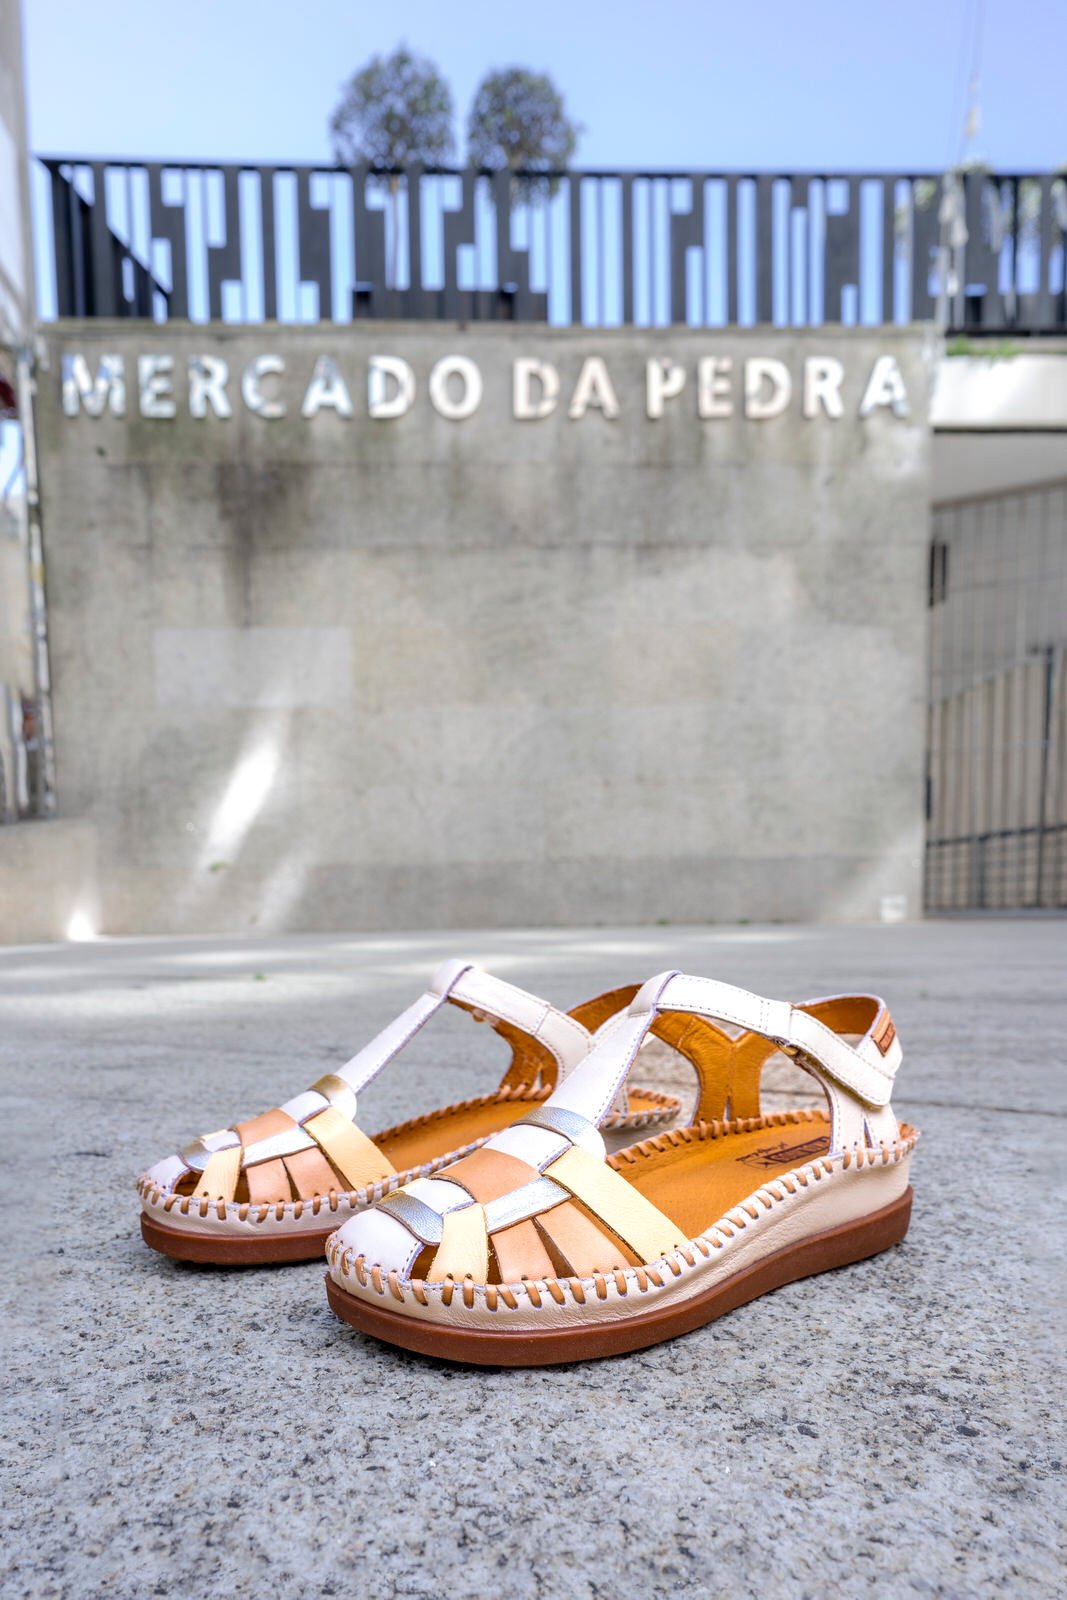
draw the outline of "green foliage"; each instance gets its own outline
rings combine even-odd
[[[401,46],[390,57],[375,56],[343,85],[341,97],[328,123],[335,160],[344,166],[364,162],[374,167],[399,167],[410,163],[445,164],[454,154],[454,107],[450,89],[432,62]]]
[[[577,146],[582,127],[568,117],[563,98],[548,75],[517,67],[488,73],[476,91],[467,123],[468,157],[473,166],[529,173],[559,171],[567,168]],[[521,188],[530,189],[550,187],[544,180],[519,179]]]
[[[974,339],[964,335],[958,335],[949,340],[946,346],[946,355],[950,357],[978,357],[991,360],[1001,360],[1010,359],[1022,353],[1023,347],[1019,342],[1008,339]]]
[[[987,241],[997,250],[1013,227],[1022,243],[1032,243],[1038,236],[1041,224],[1042,188],[1039,179],[1026,178],[1019,183],[1014,199],[1010,190],[1002,194],[998,191],[996,175],[983,157],[971,156],[949,169],[948,175],[964,180],[973,176],[992,179],[991,184],[983,187],[982,202],[983,225]],[[1064,181],[1067,172],[1063,166],[1053,169],[1054,182],[1051,193],[1052,214],[1056,225],[1063,231],[1067,231],[1067,185]],[[927,211],[933,204],[938,194],[938,180],[927,178],[916,180],[913,189],[913,204],[917,212]],[[897,235],[902,236],[906,231],[908,216],[907,206],[897,206],[895,227]]]

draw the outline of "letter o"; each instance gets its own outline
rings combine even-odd
[[[481,402],[483,389],[482,377],[478,368],[471,359],[460,356],[447,356],[437,362],[431,372],[428,386],[430,399],[434,409],[447,420],[462,420],[472,415],[478,408]],[[459,399],[453,399],[448,390],[449,379],[454,376],[459,377],[463,386],[463,392]]]

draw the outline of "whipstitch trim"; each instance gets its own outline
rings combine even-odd
[[[324,1208],[335,1213],[344,1207],[357,1212],[385,1197],[389,1192],[418,1177],[427,1177],[478,1148],[492,1135],[488,1135],[466,1146],[447,1153],[421,1166],[388,1176],[371,1185],[349,1191],[330,1190],[328,1194],[286,1202],[261,1203],[254,1206],[248,1201],[241,1202],[182,1196],[148,1185],[148,1179],[140,1179],[136,1188],[144,1203],[155,1206],[161,1203],[164,1212],[206,1218],[213,1213],[222,1222],[233,1214],[242,1222],[262,1223],[268,1220],[299,1220],[306,1211],[317,1217]]]
[[[354,1276],[361,1289],[405,1303],[408,1294],[421,1306],[429,1306],[431,1293],[438,1292],[443,1306],[451,1308],[458,1290],[462,1307],[472,1310],[478,1298],[490,1312],[498,1310],[501,1302],[510,1310],[517,1309],[521,1295],[537,1310],[548,1303],[585,1305],[590,1297],[605,1301],[610,1281],[619,1297],[666,1287],[666,1272],[675,1278],[697,1265],[697,1254],[708,1260],[753,1221],[834,1172],[896,1165],[910,1155],[919,1139],[919,1130],[911,1129],[899,1140],[873,1148],[855,1146],[834,1157],[820,1157],[765,1184],[736,1205],[706,1231],[654,1263],[591,1276],[529,1280],[507,1285],[478,1285],[469,1277],[458,1283],[450,1277],[433,1286],[418,1278],[402,1284],[394,1268],[384,1273],[378,1263],[369,1267],[365,1256],[341,1247],[336,1231],[326,1242],[327,1263],[344,1277]],[[615,1168],[675,1144],[825,1118],[816,1108],[706,1124],[702,1123],[663,1134],[608,1158]]]
[[[240,1222],[299,1220],[307,1209],[316,1217],[325,1205],[333,1214],[343,1207],[356,1212],[384,1198],[387,1194],[418,1177],[427,1177],[483,1146],[494,1135],[488,1134],[421,1165],[390,1176],[370,1185],[349,1191],[337,1190],[289,1201],[251,1203],[182,1196],[155,1183],[145,1175],[137,1180],[137,1193],[146,1205],[161,1206],[167,1215],[176,1210],[183,1216],[193,1215],[205,1220],[211,1215],[224,1222],[234,1212]],[[522,1084],[452,1104],[389,1128],[379,1138],[400,1136],[431,1124],[444,1115],[480,1109],[488,1105],[519,1100],[541,1103],[552,1093],[549,1087],[535,1088]],[[660,1109],[637,1115],[619,1113],[605,1120],[605,1127],[619,1121],[632,1128],[654,1125],[677,1114],[681,1106],[675,1097],[642,1088],[641,1097],[655,1102]]]

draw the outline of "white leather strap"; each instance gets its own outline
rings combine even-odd
[[[635,1014],[632,1005],[629,1011],[622,1013],[599,1030],[594,1045],[584,1060],[552,1094],[547,1104],[576,1113],[597,1126],[621,1089],[639,1048],[657,1013],[652,1008]]]
[[[357,1096],[407,1044],[448,1000],[457,999],[492,1017],[508,1021],[545,1045],[556,1061],[561,1081],[587,1053],[590,1037],[586,1029],[572,1017],[557,1010],[547,1002],[462,960],[449,960],[438,969],[426,993],[404,1011],[334,1074]],[[317,1090],[311,1088],[280,1107],[300,1124],[331,1102]]]
[[[445,1002],[445,997],[430,989],[396,1018],[344,1065],[335,1069],[335,1075],[344,1081],[356,1095],[389,1063]],[[326,1096],[315,1090],[307,1090],[283,1104],[280,1108],[299,1122],[330,1104]]]
[[[787,1043],[800,1050],[809,1058],[820,1065],[838,1083],[867,1104],[876,1107],[888,1106],[892,1092],[894,1072],[882,1063],[870,1060],[815,1017],[794,1007],[791,1011],[791,1025]]]
[[[873,1003],[876,1015],[866,1036],[855,1047],[809,1013],[787,1002],[771,1000],[713,980],[668,971],[648,981],[634,999],[627,1014],[602,1028],[587,1058],[551,1096],[547,1106],[575,1112],[598,1124],[623,1082],[644,1037],[658,1012],[685,1011],[760,1034],[797,1054],[823,1083],[832,1106],[834,1146],[850,1143],[888,1124],[888,1107],[901,1048],[896,1040],[884,1056],[871,1037],[886,1008],[879,1002]]]
[[[707,979],[678,974],[662,987],[656,1009],[692,1012],[714,1020],[724,1020],[800,1051],[838,1083],[869,1105],[880,1107],[889,1104],[894,1074],[879,1057],[877,1062],[848,1043],[820,1020],[788,1002],[769,1000],[733,986]]]
[[[295,1125],[249,1145],[243,1152],[243,1165],[248,1166],[312,1148],[315,1143],[303,1125],[332,1106],[349,1121],[355,1120],[358,1093],[386,1067],[447,1001],[454,999],[496,1020],[504,1020],[543,1044],[557,1062],[557,1081],[562,1081],[586,1055],[591,1037],[583,1025],[545,1001],[462,960],[451,960],[439,967],[426,993],[399,1015],[349,1061],[279,1107]],[[213,1155],[240,1145],[239,1135],[231,1128],[198,1138],[166,1167],[171,1182],[173,1169],[203,1171]]]
[[[686,1011],[731,1024],[781,1042],[789,1042],[792,1008],[789,1002],[768,999],[732,985],[709,979],[676,973],[660,989],[656,1003],[656,1011]]]
[[[543,1044],[556,1059],[560,1082],[586,1056],[591,1037],[586,1028],[573,1017],[558,1010],[547,1002],[494,976],[475,966],[466,966],[451,983],[448,996],[470,1005],[492,1017],[512,1023]]]

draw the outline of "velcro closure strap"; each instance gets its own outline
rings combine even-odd
[[[791,1042],[792,1008],[790,1002],[772,1000],[735,986],[714,980],[677,973],[664,987],[657,1002],[657,1009],[691,1011],[714,1020],[721,1020],[781,1042]]]
[[[876,1063],[855,1049],[818,1019],[799,1009],[793,1009],[789,1042],[820,1066],[840,1085],[871,1106],[882,1107],[890,1103],[895,1072],[888,1066]]]
[[[351,1189],[367,1186],[395,1173],[395,1168],[367,1136],[333,1107],[329,1107],[304,1123],[304,1130],[312,1136],[334,1168],[340,1173]]]
[[[647,1263],[658,1259],[685,1241],[685,1233],[610,1166],[577,1147],[572,1147],[545,1169],[545,1175],[564,1187]]]
[[[690,1011],[712,1019],[725,1021],[770,1039],[786,1048],[801,1051],[815,1067],[823,1070],[834,1081],[871,1106],[887,1106],[892,1093],[893,1073],[887,1067],[874,1065],[824,1023],[787,1002],[767,999],[737,987],[698,977],[678,975],[665,986],[658,1001],[658,1009]]]

